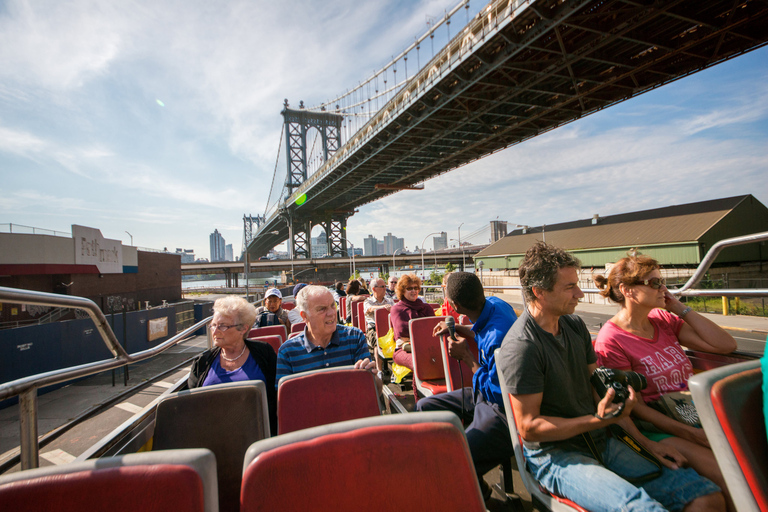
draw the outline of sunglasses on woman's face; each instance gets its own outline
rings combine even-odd
[[[420,291],[420,287],[416,286],[418,287],[407,287],[406,290],[409,291]]]
[[[645,285],[657,290],[662,287],[666,285],[666,279],[662,278],[655,277],[650,279],[642,280],[637,281],[635,284],[640,284]]]

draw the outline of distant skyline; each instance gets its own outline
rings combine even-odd
[[[282,127],[282,100],[314,105],[358,84],[424,32],[427,18],[439,18],[456,0],[422,0],[382,2],[335,1],[332,11],[318,1],[260,2],[236,0],[216,5],[198,0],[136,1],[97,3],[81,0],[67,2],[6,0],[0,6],[0,224],[15,223],[68,233],[73,223],[100,229],[104,236],[138,246],[159,249],[194,249],[197,258],[209,257],[209,235],[217,228],[238,257],[243,241],[242,215],[265,213]],[[423,191],[403,191],[361,208],[348,222],[347,237],[358,248],[369,234],[379,237],[391,232],[412,250],[430,233],[447,231],[448,245],[455,244],[461,223],[461,240],[487,244],[491,219],[534,226],[751,193],[768,206],[768,48],[763,48],[639,96],[428,181]],[[484,5],[471,2],[470,17]]]

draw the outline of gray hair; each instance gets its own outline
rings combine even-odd
[[[254,324],[257,314],[254,305],[248,302],[243,298],[238,296],[231,295],[219,298],[214,302],[213,311],[219,314],[236,317],[239,324],[250,327]]]
[[[311,297],[317,297],[326,293],[333,296],[331,292],[326,287],[315,285],[308,285],[300,290],[299,294],[295,297],[297,308],[300,312],[309,313],[309,302]]]

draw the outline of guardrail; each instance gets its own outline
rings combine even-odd
[[[0,302],[20,303],[34,305],[81,309],[88,313],[105,344],[115,357],[110,360],[103,360],[35,375],[0,384],[0,400],[19,395],[21,465],[23,470],[39,466],[37,411],[37,388],[60,383],[145,360],[161,353],[185,339],[201,327],[211,321],[210,317],[184,330],[155,347],[129,355],[118,341],[104,314],[93,301],[80,297],[65,296],[56,294],[0,287]]]
[[[724,249],[728,247],[764,241],[768,240],[768,232],[759,233],[722,240],[713,245],[699,264],[694,273],[682,287],[669,289],[670,293],[674,295],[697,297],[768,297],[768,288],[718,289],[698,289],[692,288],[700,282],[715,260],[718,254]],[[485,290],[522,290],[522,285],[484,285]],[[598,294],[601,290],[594,288],[580,288],[583,293]]]

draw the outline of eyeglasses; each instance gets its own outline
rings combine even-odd
[[[242,326],[242,324],[224,325],[226,324],[215,324],[211,323],[210,326],[211,332],[212,332],[218,329],[219,331],[224,332],[231,328],[236,328]]]
[[[384,285],[374,285],[374,288],[383,288],[386,286]]]
[[[666,285],[666,278],[659,278],[655,277],[650,279],[642,280],[637,281],[635,284],[640,284],[645,285],[657,290],[662,287]]]
[[[391,280],[390,279],[389,284],[397,284],[398,281],[396,280]]]
[[[408,291],[420,291],[420,287],[418,286],[414,287],[410,287],[404,288]]]

